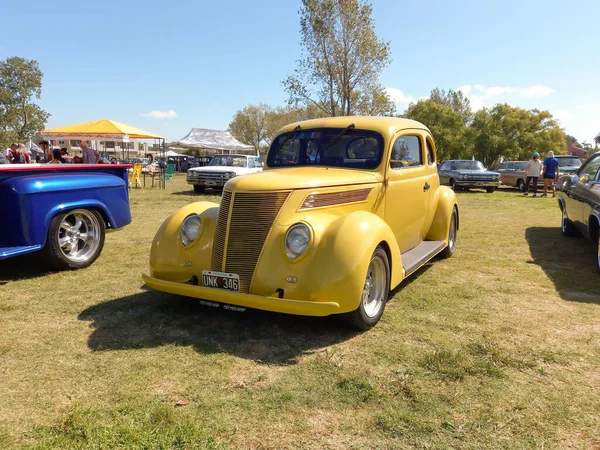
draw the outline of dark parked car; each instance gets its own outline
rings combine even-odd
[[[578,157],[574,156],[566,155],[558,155],[554,157],[559,161],[559,171],[560,175],[567,174],[575,174],[582,165],[582,161]]]
[[[480,188],[485,189],[489,193],[493,193],[496,188],[501,184],[500,179],[500,174],[497,172],[487,171],[481,162],[473,160],[450,160],[442,163],[438,168],[439,175],[441,184],[450,186],[453,189],[463,188],[467,189],[472,188]]]
[[[591,240],[598,248],[596,263],[598,271],[600,270],[600,151],[591,156],[578,170],[575,174],[561,176],[557,183],[557,193],[559,206],[562,213],[562,233],[566,236],[582,235]]]

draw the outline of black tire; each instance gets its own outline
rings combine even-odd
[[[578,235],[578,233],[575,227],[571,221],[568,217],[563,205],[562,211],[561,228],[562,235],[568,237],[574,237]]]
[[[597,248],[598,252],[596,260],[596,266],[597,272],[599,272],[600,274],[600,236],[599,234],[597,241]]]
[[[489,193],[494,193],[496,189],[495,187],[486,187],[486,192]]]
[[[457,234],[458,228],[458,213],[457,208],[458,207],[454,206],[448,232],[449,238],[449,243],[439,255],[443,258],[450,258],[454,254]]]
[[[56,270],[73,269],[80,269],[90,266],[98,257],[102,251],[105,239],[105,224],[104,219],[100,213],[93,209],[86,209],[82,208],[61,213],[53,217],[49,226],[46,243],[43,251],[49,265]]]
[[[377,324],[383,314],[389,294],[390,280],[390,267],[388,258],[384,249],[379,245],[373,253],[365,279],[365,283],[358,308],[353,312],[345,314],[346,321],[350,327],[360,330],[368,330]],[[375,301],[371,300],[372,288],[376,290],[376,296],[380,299]],[[367,296],[366,289],[370,290]],[[374,277],[379,278],[373,282]],[[373,303],[378,303],[375,305],[370,305]],[[373,272],[377,272],[376,276]]]
[[[449,181],[449,185],[452,190],[456,191],[457,189],[455,180],[451,178]]]
[[[193,188],[195,193],[204,193],[205,191],[205,187],[197,185],[194,185]]]
[[[516,186],[517,188],[520,192],[524,192],[525,190],[525,184],[524,180],[520,179],[517,182]]]

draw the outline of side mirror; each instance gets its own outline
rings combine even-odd
[[[584,173],[579,176],[579,180],[581,183],[585,183],[589,182],[590,178],[589,175]]]

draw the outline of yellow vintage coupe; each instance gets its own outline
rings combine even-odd
[[[315,316],[343,314],[355,328],[368,329],[377,323],[382,316],[390,290],[438,254],[447,258],[454,252],[459,221],[457,201],[453,191],[439,183],[434,140],[429,130],[419,122],[404,119],[379,117],[337,117],[311,120],[288,125],[281,130],[270,147],[263,172],[234,178],[226,183],[220,203],[198,202],[183,207],[166,219],[156,234],[150,253],[150,275],[142,276],[146,285],[156,290],[227,304],[292,314]]]

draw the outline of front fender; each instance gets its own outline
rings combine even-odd
[[[454,191],[448,187],[444,186],[440,186],[435,193],[435,197],[431,203],[436,208],[433,220],[430,228],[426,236],[426,240],[435,240],[448,242],[448,234],[452,212],[454,207],[456,206],[458,216],[458,208],[456,195]],[[458,229],[460,220],[457,215],[457,231]]]
[[[274,226],[265,245],[256,269],[251,289],[252,293],[258,295],[271,295],[277,289],[283,289],[285,298],[322,302],[332,301],[340,305],[340,312],[350,312],[358,307],[370,259],[377,245],[382,243],[388,254],[391,267],[391,287],[397,286],[402,279],[402,264],[397,242],[393,233],[387,224],[379,217],[367,211],[356,211],[342,216],[328,213],[314,213],[302,219],[312,226],[314,241],[307,254],[296,262],[289,261],[284,251],[284,240],[288,227]]]
[[[216,227],[219,205],[212,202],[198,202],[187,205],[171,214],[162,224],[156,234],[152,244],[150,255],[150,272],[151,276],[169,281],[182,282],[188,281],[193,275],[198,275],[198,270],[207,270],[211,268],[212,246]],[[199,215],[202,221],[202,228],[200,236],[190,246],[186,247],[181,243],[180,228],[183,221],[187,216],[194,213]]]

